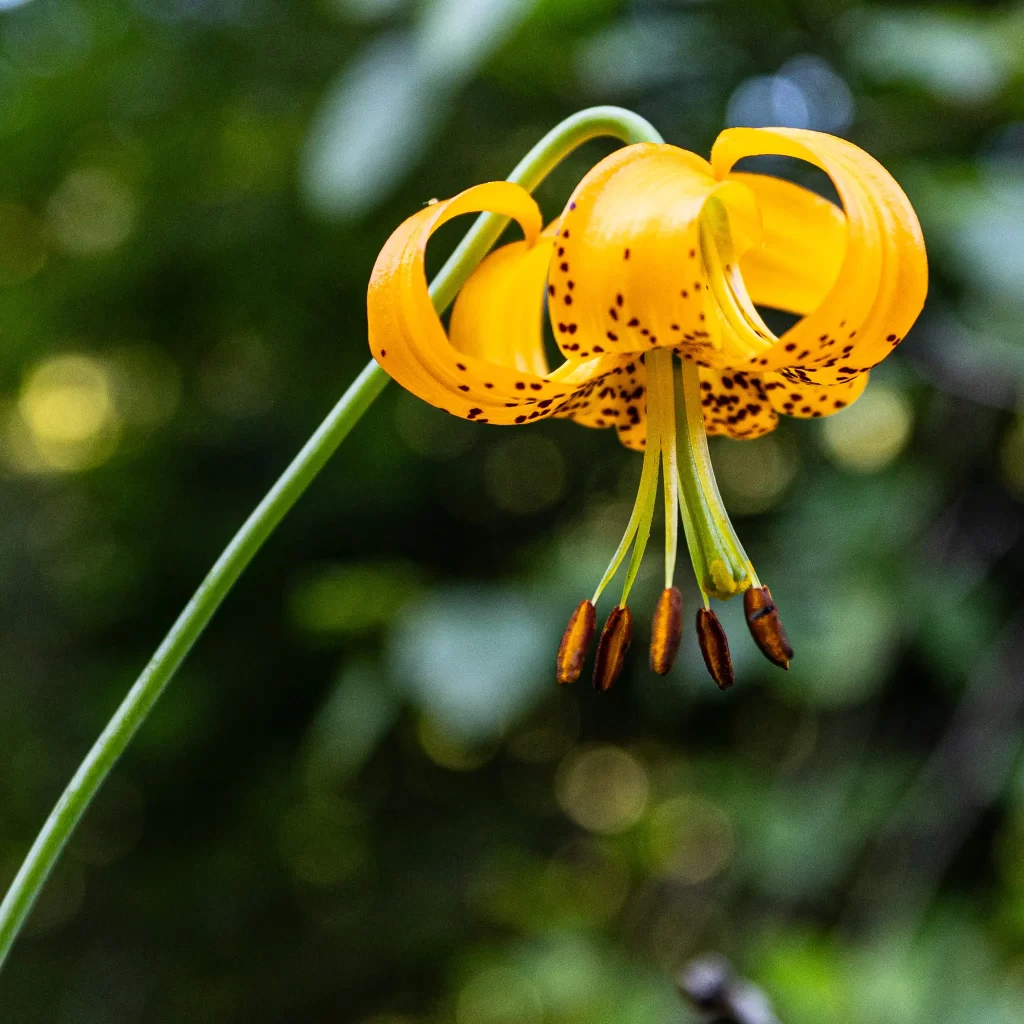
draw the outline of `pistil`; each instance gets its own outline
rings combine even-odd
[[[677,406],[679,449],[677,484],[686,540],[697,581],[703,594],[726,600],[757,583],[756,574],[733,528],[719,491],[710,458],[702,413],[699,370],[692,362],[683,359]]]

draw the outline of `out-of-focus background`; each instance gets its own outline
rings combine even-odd
[[[627,519],[640,465],[612,436],[558,420],[518,431],[459,422],[390,387],[243,578],[113,776],[62,861],[0,979],[0,1013],[7,1024],[341,1021],[359,1024],[654,1024],[689,1021],[670,979],[692,955],[718,949],[770,994],[782,1024],[1007,1024],[1024,1021],[1024,613],[1020,592],[1024,507],[1024,8],[1021,4],[546,0],[0,0],[0,884],[5,887],[61,787],[217,553],[367,359],[363,291],[376,254],[393,227],[428,200],[504,174],[561,117],[597,101],[625,104],[649,117],[670,141],[703,153],[726,125],[792,125],[839,133],[867,148],[892,170],[917,205],[929,244],[933,285],[923,318],[854,408],[824,422],[791,422],[759,442],[713,444],[721,488],[762,577],[772,586],[798,654],[788,675],[758,657],[734,606],[724,608],[740,682],[723,696],[704,673],[692,636],[668,678],[649,673],[643,641],[659,584],[657,539],[634,595],[639,637],[627,672],[611,695],[553,685],[552,656],[569,610],[592,589]],[[590,143],[539,191],[549,215],[609,145]]]

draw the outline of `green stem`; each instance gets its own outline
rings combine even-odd
[[[389,377],[371,360],[226,547],[80,765],[38,834],[0,907],[0,968],[4,963],[40,891],[67,842],[105,778],[155,704],[196,640],[253,557],[385,386]],[[563,158],[586,141],[606,135],[628,144],[645,141],[661,142],[661,136],[643,119],[629,111],[613,107],[597,107],[577,113],[554,128],[521,161],[508,178],[532,191]],[[470,273],[497,240],[509,220],[486,213],[478,218],[431,285],[431,296],[439,313],[447,308]]]

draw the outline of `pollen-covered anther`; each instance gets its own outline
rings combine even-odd
[[[594,687],[603,692],[610,690],[621,673],[632,637],[632,614],[627,606],[616,606],[608,616],[600,638],[595,662]]]
[[[744,594],[744,612],[750,632],[756,644],[768,660],[779,667],[788,670],[794,652],[781,622],[777,608],[768,588],[751,586]]]
[[[696,624],[699,644],[706,667],[720,690],[724,690],[733,685],[735,678],[726,634],[716,614],[708,609],[702,608],[697,611]]]
[[[572,613],[560,644],[556,660],[556,677],[559,684],[573,684],[580,676],[584,662],[596,631],[596,610],[594,604],[587,598],[581,602]]]
[[[679,649],[682,633],[682,598],[678,587],[665,588],[660,596],[653,616],[650,650],[650,667],[656,674],[663,675],[668,673],[675,661]]]

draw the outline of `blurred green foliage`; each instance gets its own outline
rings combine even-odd
[[[1019,582],[1024,516],[1024,7],[1018,4],[850,4],[840,0],[319,0],[5,0],[0,12],[0,885],[6,885],[64,782],[216,554],[365,361],[364,288],[376,254],[393,227],[427,200],[500,176],[561,117],[597,101],[633,106],[676,143],[703,153],[726,124],[794,124],[842,133],[872,151],[904,184],[923,217],[934,279],[925,316],[856,406],[823,423],[791,422],[759,442],[713,446],[723,492],[761,575],[773,587],[798,654],[786,676],[756,657],[735,607],[724,608],[740,682],[724,697],[709,683],[691,639],[669,678],[652,677],[639,642],[626,677],[609,696],[553,686],[552,655],[569,609],[594,586],[627,516],[639,465],[609,434],[554,421],[518,432],[457,422],[390,388],[245,576],[84,821],[0,979],[0,1011],[11,1024],[335,1021],[375,1024],[645,1024],[688,1020],[670,985],[673,971],[695,953],[717,948],[770,992],[783,1024],[1011,1024],[1024,1021],[1024,641]],[[538,193],[548,215],[605,147],[594,143],[566,163]],[[634,591],[640,637],[659,586],[652,556]]]

